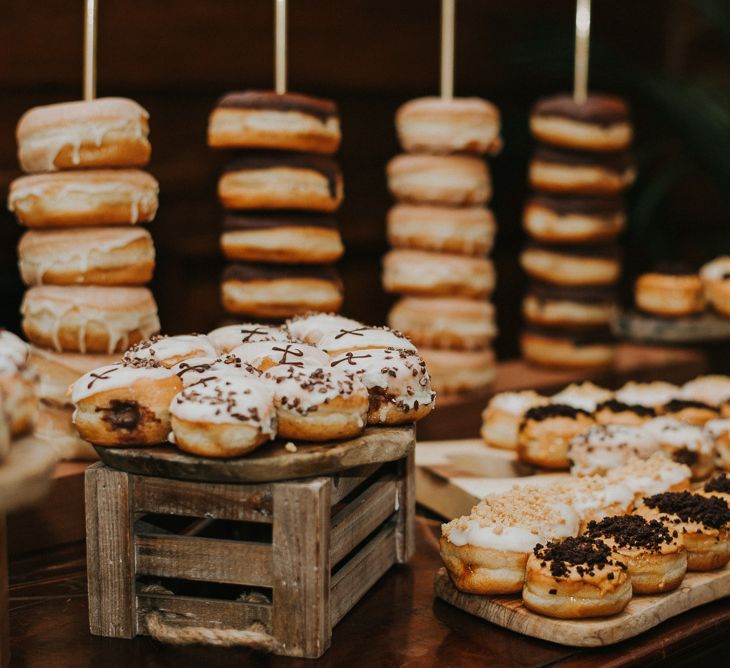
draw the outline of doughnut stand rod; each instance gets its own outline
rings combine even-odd
[[[83,97],[85,101],[92,100],[96,97],[96,67],[97,35],[97,0],[85,0],[84,37],[83,92]]]
[[[441,98],[448,100],[453,99],[454,85],[454,59],[455,37],[455,6],[456,0],[441,0],[441,65],[440,88]]]
[[[584,104],[587,98],[588,86],[589,46],[591,16],[591,0],[577,0],[576,7],[575,29],[576,33],[574,67],[574,89],[573,93],[574,101],[578,104]]]
[[[277,95],[285,94],[287,90],[287,0],[275,0],[275,88]]]

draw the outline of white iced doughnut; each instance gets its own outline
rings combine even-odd
[[[640,427],[620,425],[595,425],[572,438],[569,445],[568,454],[571,464],[571,473],[578,475],[604,474],[613,469],[626,463],[634,456],[646,459],[659,450],[659,442],[652,432]]]
[[[231,353],[260,370],[264,371],[276,365],[290,365],[302,368],[306,366],[327,367],[330,361],[329,356],[318,348],[302,343],[272,341],[273,342],[245,343],[233,349]]]
[[[234,325],[223,326],[208,333],[208,338],[216,349],[219,354],[228,353],[236,347],[245,343],[254,343],[272,341],[289,341],[290,337],[286,330],[282,328],[254,323],[243,323]]]
[[[385,327],[370,327],[362,325],[354,328],[344,328],[324,334],[315,345],[332,357],[337,357],[349,351],[389,348],[393,348],[417,352],[416,347],[406,336],[399,332]]]
[[[315,346],[324,335],[344,329],[355,329],[364,325],[360,322],[343,316],[328,313],[308,313],[304,315],[294,317],[286,321],[285,327],[292,339]]]

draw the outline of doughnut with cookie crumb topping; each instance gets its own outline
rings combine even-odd
[[[571,473],[578,475],[604,474],[613,469],[624,464],[632,457],[647,458],[659,450],[659,442],[651,433],[640,427],[621,425],[595,425],[570,440],[568,456],[571,464]]]
[[[606,478],[612,482],[619,482],[629,487],[634,493],[636,501],[640,501],[643,497],[669,491],[681,491],[689,488],[691,471],[686,465],[674,462],[668,459],[661,453],[656,452],[647,459],[632,458],[624,465],[608,471]]]
[[[704,433],[713,441],[715,449],[717,466],[727,471],[730,471],[730,419],[726,418],[721,418],[708,421],[704,426]]]
[[[599,424],[607,425],[616,424],[614,425],[638,426],[655,417],[656,417],[656,411],[653,407],[649,407],[636,404],[632,405],[613,399],[599,403],[594,413],[594,417]]]
[[[719,417],[719,409],[705,402],[688,399],[680,398],[678,399],[673,399],[663,406],[661,410],[662,414],[676,419],[689,424],[702,427],[709,421]]]
[[[658,440],[660,448],[674,461],[688,465],[692,471],[692,479],[701,479],[706,477],[714,470],[714,444],[712,440],[700,427],[685,423],[671,417],[665,416],[651,419],[643,427]]]

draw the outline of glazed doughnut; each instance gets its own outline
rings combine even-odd
[[[632,596],[631,580],[625,563],[602,541],[584,536],[579,536],[537,545],[527,561],[522,599],[528,609],[548,616],[566,619],[579,619],[612,615],[621,612],[628,604]]]
[[[652,408],[659,412],[662,410],[663,406],[679,396],[680,388],[674,384],[662,381],[646,382],[639,382],[629,381],[615,392],[615,399],[619,402],[633,406],[643,406]]]
[[[31,108],[22,116],[17,126],[18,157],[22,170],[27,173],[46,172],[75,168],[114,167],[131,167],[144,166],[149,162],[151,149],[148,139],[148,113],[134,101],[124,98],[107,97],[86,101],[76,101]]]
[[[587,430],[594,422],[590,414],[586,411],[566,405],[553,403],[528,409],[524,415],[518,431],[517,454],[521,461],[544,468],[560,470],[567,470],[570,465],[568,455],[570,443],[574,437]]]
[[[445,99],[438,97],[422,97],[407,102],[400,107],[396,114],[396,127],[401,145],[405,151],[438,154],[458,152],[486,153],[494,155],[500,151],[502,144],[500,136],[500,115],[498,109],[486,100],[479,98],[459,98]]]
[[[531,408],[548,404],[550,399],[530,390],[515,392],[502,392],[492,397],[482,413],[482,426],[480,432],[482,438],[488,446],[512,450],[517,449],[519,427],[525,413]]]
[[[160,328],[155,301],[149,289],[137,287],[58,286],[39,286],[29,289],[25,294],[21,309],[23,320],[22,326],[25,334],[33,344],[58,351],[109,354],[123,351],[130,345],[147,338],[158,332]]]
[[[484,205],[491,197],[491,180],[487,165],[479,158],[466,155],[457,155],[441,156],[422,154],[400,154],[391,159],[387,166],[388,187],[395,198],[401,201],[437,205]]]
[[[591,93],[584,102],[577,103],[571,94],[560,94],[541,99],[533,106],[530,116],[530,131],[538,141],[569,148],[590,151],[619,151],[628,148],[632,141],[633,133],[629,109],[625,101],[614,96]]]
[[[730,471],[730,419],[725,418],[708,421],[704,426],[704,431],[714,443],[718,466],[726,471]]]
[[[250,343],[278,341],[282,342],[291,340],[289,333],[283,328],[255,323],[242,323],[238,324],[223,326],[208,333],[208,339],[219,354],[228,353],[241,344]]]
[[[387,217],[387,234],[389,243],[396,248],[407,248],[470,255],[485,255],[492,249],[496,228],[494,216],[490,210],[480,206],[462,207],[443,207],[409,204],[396,204],[389,211]]]
[[[588,327],[607,327],[613,322],[618,312],[617,297],[615,289],[609,286],[571,286],[553,285],[539,281],[532,281],[522,301],[522,312],[526,321],[539,326],[575,328]]]
[[[664,415],[693,425],[701,427],[709,421],[719,417],[719,409],[704,402],[685,399],[673,399],[662,407],[661,412]]]
[[[727,474],[723,473],[716,476],[704,484],[700,493],[707,496],[716,496],[722,499],[727,503],[730,503],[730,478],[728,478]]]
[[[279,434],[280,438],[300,439],[310,441],[324,441],[351,438],[362,432],[366,424],[369,405],[368,391],[358,377],[347,371],[335,368],[328,369],[309,367],[299,368],[289,365],[281,365],[268,369],[261,378],[273,388]]]
[[[39,398],[36,410],[36,417],[33,432],[33,436],[55,450],[59,458],[63,460],[70,460],[93,461],[98,460],[98,455],[91,444],[81,438],[72,420],[74,409],[73,404],[67,405],[58,404]]]
[[[0,327],[0,354],[9,358],[18,366],[24,365],[28,362],[30,353],[29,345],[18,336],[3,327]]]
[[[312,312],[296,316],[286,321],[284,329],[292,339],[312,345],[316,345],[324,335],[337,332],[343,329],[355,329],[364,325],[360,322],[343,316],[327,313],[320,313]]]
[[[260,378],[261,372],[257,368],[232,353],[227,353],[218,358],[208,357],[198,357],[183,359],[170,368],[180,379],[184,388],[198,383],[205,384],[225,376]]]
[[[559,392],[553,395],[549,400],[553,403],[564,404],[593,413],[599,404],[611,399],[614,394],[610,391],[596,385],[589,381],[577,383],[572,383]]]
[[[557,499],[568,505],[575,511],[579,518],[581,533],[585,530],[586,526],[591,522],[600,520],[608,516],[628,514],[634,507],[634,495],[631,489],[623,483],[615,481],[610,481],[599,475],[593,475],[582,477],[572,477],[552,483],[544,487],[541,491],[545,498],[551,501]]]
[[[496,378],[497,370],[495,354],[491,348],[487,348],[479,350],[446,350],[431,348],[419,348],[419,353],[427,364],[433,388],[439,393],[452,394],[482,390],[492,384]]]
[[[335,220],[328,216],[294,212],[284,212],[272,214],[262,213],[252,214],[236,212],[228,212],[223,221],[223,233],[220,239],[222,252],[228,259],[282,263],[330,263],[339,260],[344,251],[341,236]]]
[[[644,274],[637,279],[634,289],[636,307],[643,311],[654,315],[671,317],[686,316],[705,311],[705,302],[702,282],[697,274],[685,274],[661,272],[657,271]]]
[[[267,318],[285,318],[310,311],[335,311],[340,308],[343,298],[342,283],[335,269],[331,265],[314,266],[276,265],[239,263],[228,266],[223,275],[221,287],[223,304],[226,310],[232,313]]]
[[[606,475],[607,481],[620,483],[628,487],[634,494],[636,503],[646,496],[672,491],[681,491],[689,488],[691,472],[688,466],[674,462],[668,459],[661,452],[656,452],[646,459],[632,458],[625,464],[616,468],[609,470]]]
[[[428,415],[434,407],[435,394],[432,390],[430,378],[425,362],[416,352],[400,349],[387,348],[352,351],[331,360],[330,367],[351,373],[361,381],[367,389],[369,395],[368,424],[400,424],[417,421]]]
[[[661,449],[674,461],[685,464],[690,467],[693,479],[701,479],[707,477],[714,469],[714,442],[700,427],[685,423],[670,417],[657,417],[645,423],[642,428],[652,434],[658,441]]]
[[[208,383],[198,383],[187,388],[175,396],[170,405],[172,428],[175,445],[185,452],[208,457],[234,457],[247,454],[275,437],[277,424],[272,390],[263,382],[253,378],[224,376]]]
[[[327,213],[337,210],[343,199],[343,180],[339,167],[335,161],[326,156],[294,153],[260,153],[252,152],[239,154],[235,160],[226,166],[218,184],[218,196],[223,206],[228,209],[294,209]]]
[[[546,243],[576,244],[591,243],[603,243],[612,241],[624,230],[626,218],[621,197],[595,198],[560,196],[540,193],[532,195],[527,201],[523,215],[523,225],[525,230],[533,239]]]
[[[530,325],[522,333],[520,343],[523,357],[529,362],[545,366],[565,368],[602,368],[612,366],[615,355],[615,343],[610,330],[601,328],[593,329],[550,329]]]
[[[32,228],[110,225],[126,225],[153,221],[157,211],[159,186],[155,178],[145,172],[134,169],[99,169],[37,174],[18,178],[11,182],[8,199],[8,207],[16,216],[20,223]]]
[[[344,328],[324,334],[317,342],[316,346],[332,357],[339,357],[350,351],[391,348],[413,352],[417,352],[416,346],[404,335],[398,331],[383,327],[370,327],[361,325],[354,328]]]
[[[82,439],[99,446],[114,447],[154,445],[167,441],[170,430],[170,401],[182,388],[182,383],[176,374],[167,368],[149,363],[133,365],[119,363],[98,368],[83,375],[73,383],[71,396],[75,409],[72,419]]]
[[[231,350],[231,355],[238,357],[261,371],[265,371],[277,365],[293,366],[298,368],[315,367],[329,367],[330,357],[323,351],[307,344],[291,342],[268,341],[270,342],[251,342],[242,344]]]
[[[703,285],[704,294],[707,302],[720,314],[730,318],[730,256],[723,256],[715,259],[707,263],[701,267],[699,275]]]
[[[3,328],[0,332],[0,396],[5,419],[4,426],[8,429],[10,436],[15,437],[25,434],[32,430],[34,425],[36,409],[36,379],[28,364],[28,346],[18,337]],[[4,450],[0,446],[0,460]]]
[[[722,407],[724,403],[730,400],[730,376],[716,374],[699,376],[683,385],[678,398],[700,401],[715,407]]]
[[[571,473],[575,475],[605,475],[611,470],[627,463],[633,456],[644,460],[659,451],[659,442],[652,432],[637,426],[617,425],[595,425],[572,438],[569,445],[568,453]]]
[[[615,196],[631,185],[636,177],[636,172],[631,156],[628,152],[614,153],[590,153],[573,151],[544,146],[540,146],[536,150],[529,165],[528,177],[530,186],[536,190],[556,193],[595,196]]]
[[[446,296],[479,298],[488,296],[493,291],[496,278],[493,264],[489,259],[416,250],[396,249],[388,252],[383,259],[383,285],[386,292],[426,296]]]
[[[722,568],[730,561],[730,509],[726,501],[718,497],[708,497],[683,491],[681,492],[668,492],[644,498],[642,505],[637,508],[636,513],[650,520],[655,519],[666,524],[670,529],[677,530],[681,535],[687,551],[687,571],[707,571]]]
[[[208,145],[215,148],[249,148],[272,149],[332,154],[337,151],[341,139],[338,113],[336,104],[330,100],[289,92],[282,94],[271,91],[249,90],[228,93],[219,99],[209,118],[208,131]]]
[[[207,336],[198,334],[173,336],[157,335],[133,345],[122,355],[122,362],[129,365],[138,365],[148,363],[154,363],[167,368],[171,368],[183,360],[200,357],[217,357],[217,351]]]
[[[586,534],[590,538],[603,540],[627,566],[633,593],[642,594],[652,594],[663,593],[674,590],[681,584],[687,569],[687,555],[682,538],[676,529],[670,529],[657,520],[648,521],[640,515],[626,515],[605,518],[598,522],[594,521],[589,523]]]
[[[144,285],[151,280],[155,265],[155,251],[152,239],[148,231],[142,228],[130,227],[87,227],[70,229],[30,230],[22,236],[18,245],[19,266],[22,279],[27,286],[42,285]]]
[[[530,243],[523,250],[520,257],[521,266],[531,278],[550,283],[566,286],[603,286],[615,284],[620,277],[621,265],[619,249],[614,245],[584,246],[565,246]]]
[[[490,302],[456,297],[404,297],[395,304],[389,314],[389,325],[395,329],[401,331],[417,345],[442,349],[475,350],[486,348],[497,335],[494,306]]]
[[[598,423],[606,425],[611,424],[633,426],[641,425],[652,418],[656,417],[656,410],[652,407],[637,405],[630,405],[613,399],[598,404],[594,413],[594,417]]]

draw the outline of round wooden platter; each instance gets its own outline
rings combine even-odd
[[[45,493],[50,483],[51,477],[59,456],[58,452],[50,445],[30,436],[13,443],[7,456],[0,464],[0,513],[7,513],[35,502]]]
[[[676,318],[663,318],[635,311],[628,311],[621,314],[614,324],[614,332],[617,336],[634,341],[640,341],[673,344],[687,344],[708,343],[717,341],[730,340],[730,319],[721,317],[714,313],[706,312],[696,316]]]
[[[296,451],[287,446],[293,441],[277,440],[263,446],[249,455],[237,458],[223,459],[201,457],[185,453],[169,444],[146,448],[115,448],[95,447],[104,464],[128,473],[205,482],[259,483],[328,475],[359,466],[398,460],[410,453],[415,447],[415,425],[395,427],[369,427],[357,438],[345,441],[318,443],[294,443]]]

